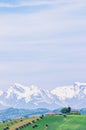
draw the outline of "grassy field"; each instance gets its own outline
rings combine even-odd
[[[6,127],[8,126],[9,128],[14,125],[15,125],[19,122],[20,122],[21,119],[16,119],[18,120],[6,121],[5,123],[5,121],[2,123],[0,123],[0,130],[2,130]]]
[[[15,130],[15,128],[19,128],[18,127],[26,124],[33,121],[34,120],[36,121],[32,123],[27,126],[26,126],[20,130],[34,130],[32,129],[37,130],[86,130],[86,116],[84,115],[67,115],[67,117],[55,115],[53,116],[45,116],[41,119],[37,120],[38,117],[35,117],[26,119],[22,119],[22,122],[20,119],[9,122],[3,123],[0,124],[0,130],[3,130],[4,127],[9,126],[10,130]],[[37,127],[34,127],[35,126]]]
[[[39,127],[34,128],[36,130],[86,130],[86,116],[78,115],[70,115],[65,118],[62,116],[47,116],[33,124],[27,127],[22,129],[23,130],[33,130],[33,129],[32,125],[33,127],[35,124]],[[48,124],[48,127],[46,127],[46,124]]]

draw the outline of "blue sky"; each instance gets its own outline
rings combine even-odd
[[[5,89],[10,86],[14,84],[15,82],[20,83],[24,85],[29,85],[33,84],[43,88],[51,89],[58,86],[65,85],[73,84],[75,81],[86,82],[86,25],[86,0],[52,0],[15,0],[15,2],[12,0],[0,0],[0,89]]]

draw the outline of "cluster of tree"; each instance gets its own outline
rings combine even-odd
[[[71,107],[65,107],[61,109],[61,113],[66,114],[71,112]]]
[[[44,115],[42,115],[41,114],[40,119],[43,119]]]
[[[16,130],[21,130],[21,129],[26,127],[32,123],[30,122],[28,123],[27,123],[17,128],[14,129]]]
[[[8,130],[10,128],[8,126],[3,129],[4,130]]]
[[[17,128],[14,129],[17,130],[21,130],[23,128],[27,127],[27,126],[32,124],[32,128],[35,128],[39,126],[36,124],[34,124],[36,120],[39,121],[37,120],[43,119],[44,115],[41,115],[40,117],[35,120],[32,120],[32,122],[29,122],[20,126]],[[6,127],[2,130],[8,130],[9,128],[10,127]],[[24,120],[21,119],[20,121],[22,122]],[[46,127],[48,127],[48,124],[46,124]],[[5,123],[5,121],[2,122]],[[11,123],[13,123],[12,121]]]
[[[31,127],[34,128],[38,127],[38,125],[36,124]]]
[[[37,118],[36,120],[32,120],[32,122],[29,122],[17,128],[15,128],[15,130],[21,130],[21,129],[26,127],[32,124],[32,128],[35,128],[39,126],[37,124],[34,124],[36,120],[39,120],[39,118]],[[43,115],[40,117],[43,118]],[[34,125],[33,124],[34,124]]]

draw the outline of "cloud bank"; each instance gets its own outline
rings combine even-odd
[[[76,81],[85,82],[86,60],[86,43],[85,45],[86,39],[86,4],[85,0],[79,1],[81,0],[74,0],[70,1],[66,0],[61,0],[49,1],[51,0],[43,1],[20,1],[22,0],[13,2],[14,1],[1,1],[0,4],[0,60],[0,73],[1,81],[0,86],[4,89],[12,83],[17,82],[24,84],[35,84],[44,87],[48,87],[49,89],[58,85],[67,84],[71,84]]]

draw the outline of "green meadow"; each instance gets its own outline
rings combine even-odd
[[[23,119],[21,123],[21,120],[15,120],[10,122],[2,123],[0,125],[0,130],[2,130],[7,126],[9,126],[9,130],[16,130],[16,128],[20,128],[18,127],[23,126],[22,128],[18,129],[19,130],[86,130],[86,116],[84,115],[68,115],[65,117],[62,115],[53,115],[49,116],[44,116],[41,120],[41,118],[37,120],[37,116],[36,118],[33,118]],[[28,125],[24,125],[28,123],[30,122],[30,124]]]
[[[24,130],[34,130],[32,129],[39,130],[86,130],[86,116],[80,115],[68,115],[67,117],[59,116],[55,115],[57,116],[46,116],[42,118],[44,119],[40,119],[40,120],[35,122],[35,123],[30,125],[28,127],[21,129]],[[32,127],[36,125],[35,124],[38,126],[35,128]],[[46,128],[46,123],[48,125]]]

